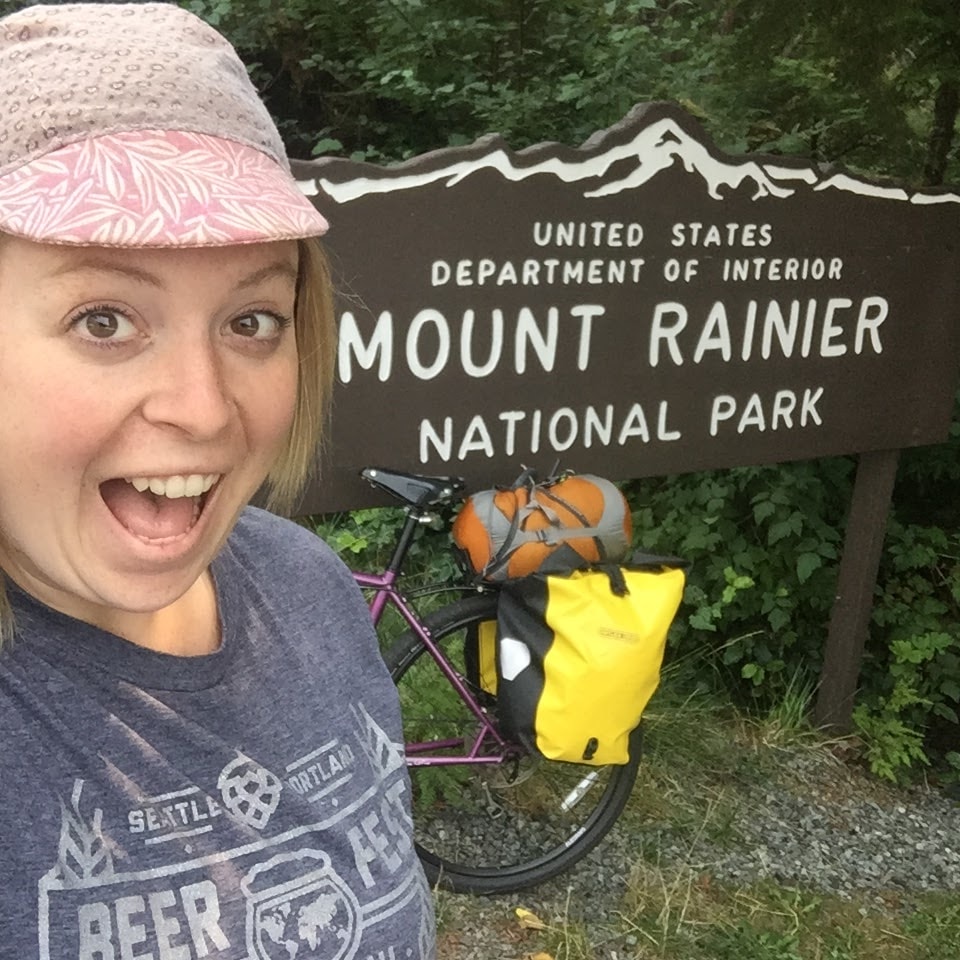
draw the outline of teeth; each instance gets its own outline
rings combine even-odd
[[[131,483],[138,492],[144,492],[149,489],[153,494],[173,499],[184,497],[198,497],[209,490],[220,478],[220,474],[194,475],[177,475],[163,478],[157,477],[141,477],[127,478],[127,482]]]

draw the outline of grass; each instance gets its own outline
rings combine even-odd
[[[914,897],[905,910],[892,914],[878,909],[872,896],[850,900],[765,883],[734,888],[713,882],[701,873],[680,866],[665,871],[647,864],[633,875],[631,889],[615,930],[591,940],[583,924],[550,925],[535,948],[529,943],[524,949],[531,953],[539,949],[555,960],[782,960],[953,960],[960,955],[960,906],[939,893]]]
[[[739,843],[735,815],[748,796],[787,784],[802,792],[804,773],[791,770],[785,782],[784,757],[801,751],[836,769],[836,791],[851,790],[888,798],[895,787],[867,777],[847,764],[858,748],[855,741],[828,739],[807,725],[802,707],[810,692],[797,685],[794,702],[750,718],[704,695],[677,700],[664,693],[652,702],[646,718],[645,760],[623,824],[638,837],[627,888],[601,923],[591,919],[589,904],[578,901],[574,877],[566,892],[542,900],[540,890],[493,901],[442,894],[440,960],[452,960],[462,955],[456,931],[482,916],[489,925],[490,950],[483,960],[716,960],[957,960],[960,956],[960,895],[954,893],[907,894],[872,890],[847,898],[767,880],[741,884],[717,881],[697,852],[701,839],[731,850]],[[544,918],[545,930],[520,929],[512,908],[524,903]],[[657,837],[668,834],[687,854],[661,863]]]

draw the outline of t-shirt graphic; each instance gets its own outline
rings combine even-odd
[[[285,583],[289,567],[314,566],[320,583],[347,576],[312,536],[304,541],[306,561],[290,542],[289,525],[254,510],[240,523],[217,573],[218,590],[232,622],[243,619],[245,629],[228,665],[201,658],[181,675],[132,683],[133,667],[116,654],[131,655],[138,675],[156,660],[148,651],[111,647],[112,658],[97,657],[96,673],[62,655],[39,684],[41,696],[27,696],[39,667],[26,640],[0,659],[0,719],[13,725],[29,702],[42,717],[25,717],[16,750],[0,747],[0,758],[17,770],[20,789],[0,786],[0,799],[16,806],[25,830],[0,827],[0,854],[34,877],[33,888],[0,893],[0,938],[18,956],[57,960],[432,960],[435,954],[431,896],[414,850],[409,791],[393,688],[368,633],[368,615],[351,587],[343,614],[310,608],[308,617],[279,595],[276,617],[266,616],[263,604],[277,590],[229,589],[231,557],[257,584],[268,568]],[[262,528],[282,524],[283,563],[264,546]],[[34,933],[3,912],[14,896],[21,916],[36,916]],[[22,622],[39,617],[46,636],[55,615],[29,609]],[[68,720],[87,710],[86,724],[60,722],[60,703]],[[279,634],[285,639],[280,651],[260,638]],[[85,680],[95,676],[98,689],[89,698]],[[185,665],[159,660],[168,673]],[[251,556],[259,558],[262,569],[251,571]],[[50,706],[50,690],[64,691]]]
[[[360,952],[364,933],[400,911],[420,918],[415,947],[407,944],[399,955],[394,944],[382,956],[426,960],[432,947],[428,895],[422,876],[406,862],[412,853],[404,767],[400,751],[360,703],[350,709],[356,740],[348,755],[361,758],[364,791],[351,803],[335,806],[332,817],[206,857],[191,857],[199,840],[217,831],[221,824],[262,833],[281,806],[285,792],[299,804],[337,800],[335,789],[300,796],[276,775],[242,754],[229,761],[216,779],[220,798],[204,797],[197,789],[151,798],[127,813],[127,837],[171,853],[168,863],[129,873],[123,863],[136,858],[129,846],[120,857],[102,808],[86,804],[83,780],[76,780],[69,801],[59,803],[62,820],[55,867],[40,880],[40,955],[43,960],[76,957],[80,960],[118,960],[122,957],[186,960],[198,957],[276,960],[353,960]],[[324,835],[345,834],[350,855],[337,865],[324,846]],[[356,765],[353,773],[338,778],[341,788],[360,778]],[[305,766],[302,757],[288,766],[292,777]],[[243,930],[242,942],[235,942],[235,930]]]

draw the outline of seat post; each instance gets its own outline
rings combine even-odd
[[[406,518],[391,558],[386,569],[393,574],[398,574],[402,566],[416,533],[416,529],[425,512],[415,507],[405,507]]]

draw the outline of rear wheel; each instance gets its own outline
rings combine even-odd
[[[592,849],[611,828],[622,811],[636,779],[641,750],[639,727],[633,734],[628,764],[602,767],[547,761],[513,744],[502,745],[487,736],[477,753],[483,758],[498,758],[501,762],[412,765],[414,819],[418,851],[430,881],[460,892],[493,893],[525,889],[563,872]],[[418,636],[408,632],[398,638],[384,656],[400,694],[408,760],[464,756],[484,726],[471,712]],[[495,716],[495,698],[469,681],[466,661],[481,625],[496,620],[496,598],[481,594],[452,604],[424,618],[435,644],[492,720]],[[409,745],[445,741],[445,746],[416,753]]]

